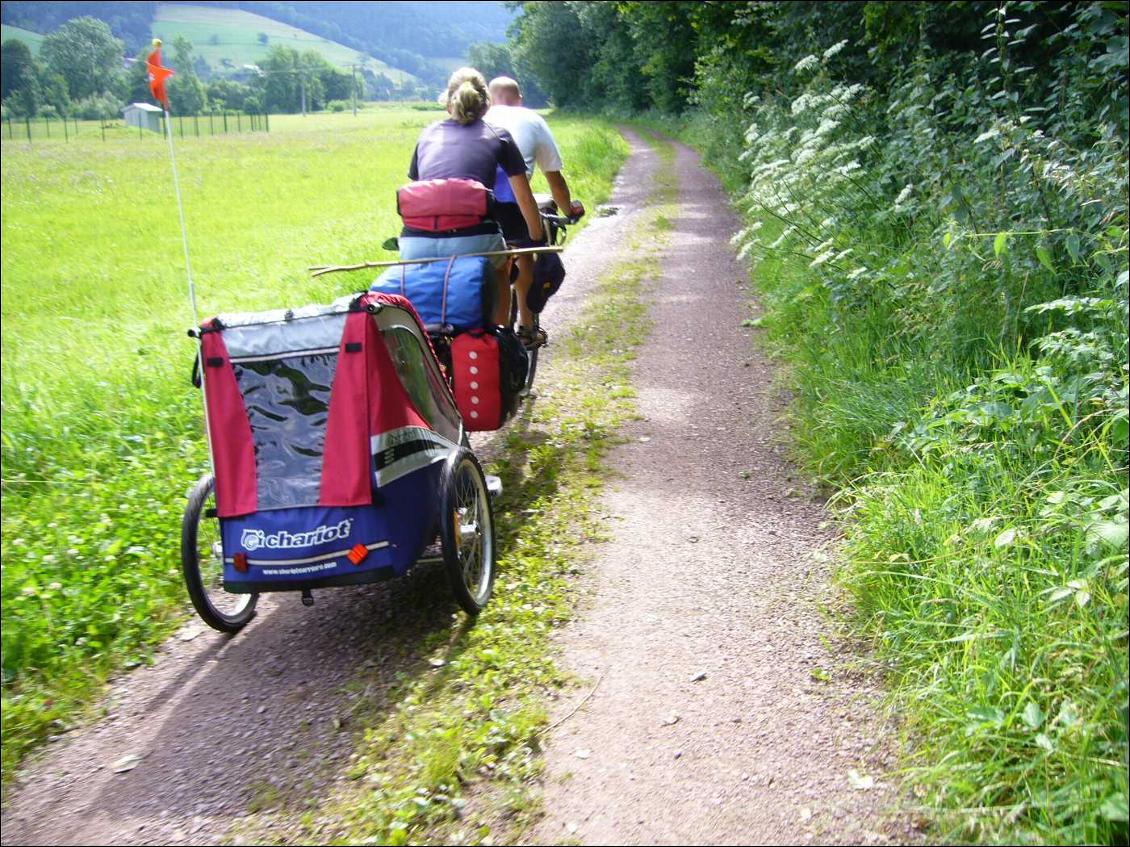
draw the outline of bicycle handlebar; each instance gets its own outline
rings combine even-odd
[[[546,221],[558,225],[575,225],[583,215],[571,216],[565,216],[547,213],[543,212],[541,216]]]

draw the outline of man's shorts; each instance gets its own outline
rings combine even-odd
[[[524,246],[530,242],[530,237],[527,225],[521,211],[520,207],[517,203],[497,202],[494,208],[493,216],[501,225],[504,237],[508,244]]]

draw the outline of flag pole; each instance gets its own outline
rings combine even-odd
[[[172,70],[162,66],[160,57],[161,39],[155,38],[152,42],[153,51],[148,55],[147,62],[148,77],[151,93],[162,104],[165,121],[166,136],[168,141],[174,186],[177,202],[185,263],[194,328],[199,327],[199,320],[189,252],[185,215],[176,162],[169,102],[165,90],[165,80],[170,76],[174,75]]]
[[[154,39],[152,45],[154,49],[148,58],[148,74],[151,92],[162,105],[169,148],[172,171],[180,224],[193,323],[193,331],[199,333],[200,325],[191,266],[183,201],[177,169],[169,103],[164,87],[166,77],[174,75],[172,71],[161,66],[160,57],[161,39]],[[213,481],[215,477],[215,465],[212,453],[212,441],[209,420],[203,356],[203,338],[197,348],[197,362],[204,413],[203,417],[205,435],[209,448],[208,452],[209,466]]]
[[[190,299],[194,327],[199,326],[199,321],[189,252],[186,223],[182,197],[179,182],[171,124],[171,118],[169,110],[166,106],[164,111],[166,134],[169,146],[174,185],[177,202]]]

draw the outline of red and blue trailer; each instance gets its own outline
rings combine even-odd
[[[495,572],[495,545],[491,496],[499,486],[485,476],[469,445],[459,407],[420,318],[407,298],[375,291],[342,299],[328,306],[217,316],[193,332],[200,340],[199,371],[213,472],[200,479],[191,493],[182,526],[182,567],[193,605],[206,623],[220,631],[237,632],[252,618],[260,592],[297,591],[310,604],[313,589],[372,582],[400,576],[421,560],[441,558],[456,599],[468,613],[477,614],[491,597]]]

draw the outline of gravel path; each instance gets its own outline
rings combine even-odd
[[[880,780],[883,729],[872,716],[870,684],[839,670],[840,658],[823,647],[819,607],[828,579],[816,552],[828,541],[819,505],[801,493],[778,443],[780,406],[770,387],[770,370],[738,325],[747,314],[739,269],[726,242],[734,227],[721,192],[688,150],[679,149],[680,201],[654,294],[656,330],[638,359],[637,378],[644,421],[632,425],[633,444],[615,452],[611,465],[626,475],[606,499],[617,529],[585,579],[589,607],[560,642],[565,661],[590,682],[557,703],[563,717],[599,682],[593,695],[549,739],[545,821],[524,840],[531,843],[732,843],[883,840],[875,812],[889,797]],[[422,568],[391,584],[317,592],[314,608],[302,608],[297,596],[265,596],[255,621],[230,640],[192,619],[158,651],[155,662],[115,681],[103,705],[104,717],[49,744],[12,786],[2,817],[3,844],[209,844],[222,842],[249,812],[284,798],[328,797],[348,758],[355,708],[380,711],[397,673],[425,672],[418,646],[428,632],[451,627],[453,607],[439,568]],[[543,316],[551,334],[577,315],[589,286],[618,259],[637,227],[658,161],[647,146],[630,136],[633,151],[611,198],[620,214],[595,220],[571,242],[566,258],[571,278]],[[350,684],[360,667],[383,681],[361,692]],[[854,790],[847,775],[851,768],[876,781],[879,787]],[[476,437],[475,450],[488,457],[496,444]],[[544,373],[553,373],[553,345],[546,349]],[[830,672],[830,683],[812,677],[815,668]]]
[[[734,260],[727,238],[738,226],[717,183],[682,146],[676,155],[680,197],[651,297],[655,331],[639,353],[634,374],[643,420],[628,426],[629,444],[615,450],[607,464],[622,481],[612,486],[604,505],[614,519],[613,537],[589,568],[590,605],[560,641],[566,664],[586,682],[559,704],[554,721],[583,706],[552,734],[547,749],[546,818],[527,837],[529,843],[637,844],[880,843],[909,837],[881,821],[880,810],[893,799],[881,774],[890,759],[871,681],[844,668],[851,657],[831,650],[820,608],[829,599],[825,515],[787,462],[782,441],[782,399],[772,384],[772,368],[739,324],[750,315],[743,271]]]

